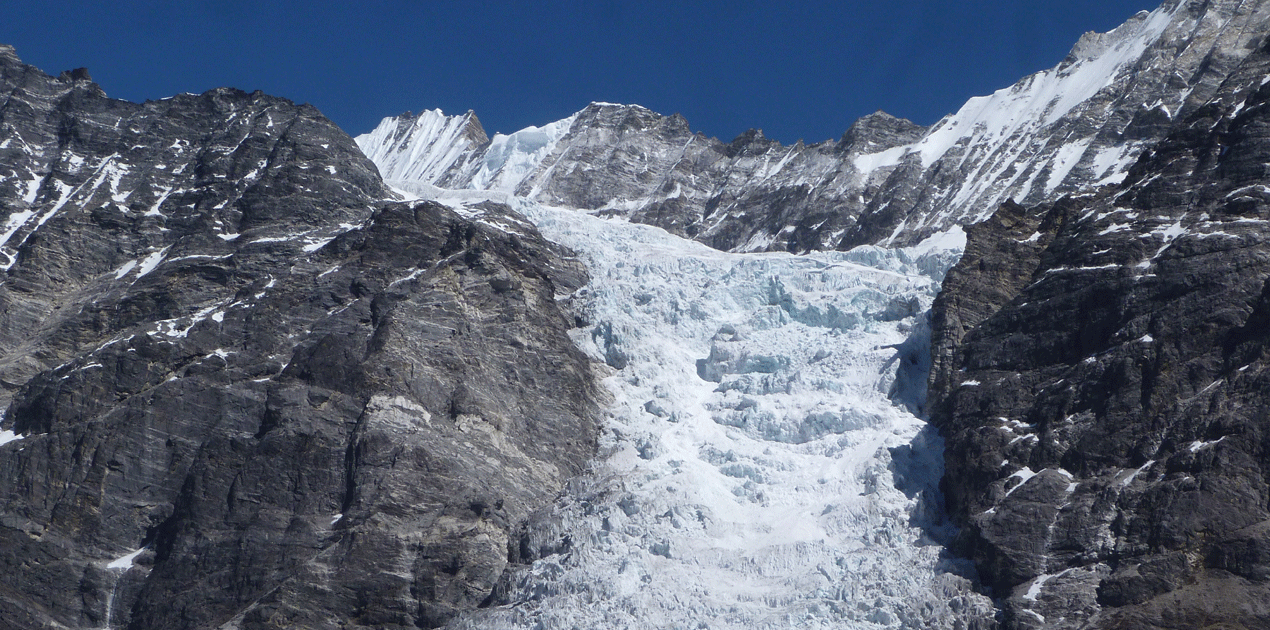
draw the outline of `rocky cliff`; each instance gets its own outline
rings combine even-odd
[[[8,46],[0,50],[0,210],[5,216],[0,242],[0,398],[5,404],[0,460],[0,625],[9,628],[355,628],[432,627],[487,598],[506,564],[509,533],[583,467],[594,451],[599,393],[586,360],[567,335],[572,323],[559,298],[586,283],[586,269],[504,206],[488,205],[458,213],[433,203],[398,203],[352,140],[308,105],[227,89],[138,104],[109,99],[82,69],[54,78],[22,63]]]
[[[931,375],[932,419],[948,438],[945,490],[952,514],[965,526],[962,543],[1002,606],[1004,628],[1270,628],[1270,427],[1267,410],[1270,295],[1270,188],[1270,41],[1262,40],[1203,104],[1195,104],[1165,139],[1142,154],[1121,185],[1029,208],[1011,204],[969,230],[965,257],[949,274],[934,307],[935,367]]]

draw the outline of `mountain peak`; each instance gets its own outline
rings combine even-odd
[[[61,72],[57,80],[65,82],[81,82],[79,81],[93,82],[87,68],[83,67]]]
[[[857,120],[843,135],[839,141],[841,151],[853,150],[863,153],[869,153],[918,141],[928,129],[907,119],[895,117],[880,109]]]

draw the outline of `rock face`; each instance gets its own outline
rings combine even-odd
[[[311,107],[227,89],[138,104],[109,99],[81,70],[53,78],[20,62],[10,47],[0,48],[0,208],[6,216],[0,240],[0,396],[6,404],[0,459],[0,624],[7,628],[380,628],[436,626],[488,597],[506,565],[508,536],[594,454],[599,393],[587,361],[567,336],[572,323],[557,298],[586,283],[586,269],[507,208],[492,204],[458,213],[433,203],[398,203],[352,140]]]
[[[1195,105],[1164,140],[1143,154],[1120,186],[1031,208],[1005,206],[986,222],[969,228],[966,255],[949,274],[934,307],[935,367],[931,376],[932,419],[947,436],[946,494],[953,516],[965,526],[963,543],[1003,607],[1004,628],[1262,628],[1270,626],[1270,386],[1270,283],[1270,188],[1266,187],[1270,142],[1270,41],[1261,40],[1205,103]]]
[[[502,190],[549,205],[628,217],[730,251],[847,249],[862,244],[906,245],[956,225],[981,221],[1007,200],[1032,206],[1095,186],[1120,181],[1137,156],[1168,132],[1176,121],[1207,101],[1270,24],[1262,3],[1231,0],[1208,2],[1170,0],[1152,13],[1142,12],[1111,33],[1087,33],[1060,64],[989,96],[972,99],[959,111],[926,128],[878,112],[860,120],[838,140],[785,147],[752,130],[727,143],[692,133],[683,117],[659,115],[641,107],[595,103],[570,118],[481,143],[472,114],[447,119],[438,111],[387,119],[357,142],[384,170],[385,179],[402,188],[425,186]]]

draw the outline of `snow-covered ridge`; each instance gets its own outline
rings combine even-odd
[[[555,150],[557,144],[573,125],[576,115],[539,127],[532,126],[508,135],[496,134],[484,152],[478,167],[471,177],[471,188],[481,190],[500,190],[513,193],[519,184],[539,166],[545,158]]]
[[[384,179],[435,182],[466,158],[486,141],[485,135],[472,111],[460,116],[445,116],[439,108],[418,114],[384,119],[372,132],[358,137],[357,142],[369,158],[377,164]]]
[[[980,221],[1009,199],[1029,206],[1092,187],[1120,181],[1139,154],[1164,134],[1188,106],[1208,97],[1257,35],[1270,27],[1270,17],[1257,7],[1231,0],[1199,4],[1172,0],[1154,11],[1139,13],[1109,33],[1086,33],[1063,62],[992,94],[972,99],[927,130],[903,121],[878,126],[876,114],[859,134],[849,133],[840,141],[787,147],[750,133],[728,144],[690,132],[681,117],[659,115],[641,107],[596,102],[567,119],[495,139],[480,146],[462,140],[461,157],[444,141],[467,122],[466,115],[420,126],[414,137],[397,135],[385,149],[386,127],[404,133],[388,119],[375,132],[356,138],[360,146],[379,163],[384,153],[426,155],[413,170],[385,160],[385,179],[441,186],[514,192],[540,202],[656,224],[724,250],[816,250],[870,243],[910,244],[955,225]]]
[[[1107,34],[1087,33],[1073,50],[1075,61],[1029,76],[1014,86],[1000,90],[989,96],[972,98],[956,113],[943,119],[919,142],[908,149],[920,155],[922,166],[927,169],[956,145],[963,142],[991,147],[1030,127],[1032,131],[1055,123],[1129,71],[1129,66],[1161,35],[1172,19],[1174,11],[1161,8],[1151,13],[1142,12],[1126,23]],[[1095,48],[1086,42],[1099,42]]]

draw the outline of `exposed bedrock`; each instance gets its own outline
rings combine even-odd
[[[1270,628],[1270,423],[1270,326],[1270,194],[1265,184],[1270,153],[1270,55],[1262,49],[1249,57],[1209,100],[1136,163],[1122,186],[1033,208],[1005,205],[990,220],[969,229],[966,256],[948,275],[934,307],[934,368],[931,377],[932,418],[948,439],[945,487],[952,514],[965,528],[962,542],[1003,607],[1006,628]]]
[[[312,108],[267,96],[223,89],[138,105],[110,99],[81,72],[55,79],[19,62],[8,48],[0,52],[0,74],[7,97],[0,109],[0,207],[7,216],[0,300],[0,380],[8,407],[2,426],[21,437],[0,446],[0,623],[7,628],[354,628],[433,627],[488,598],[507,561],[509,536],[531,511],[548,502],[594,453],[600,393],[587,360],[567,336],[572,323],[558,298],[588,281],[584,267],[506,207],[489,204],[461,215],[436,203],[396,201],[350,138]]]

